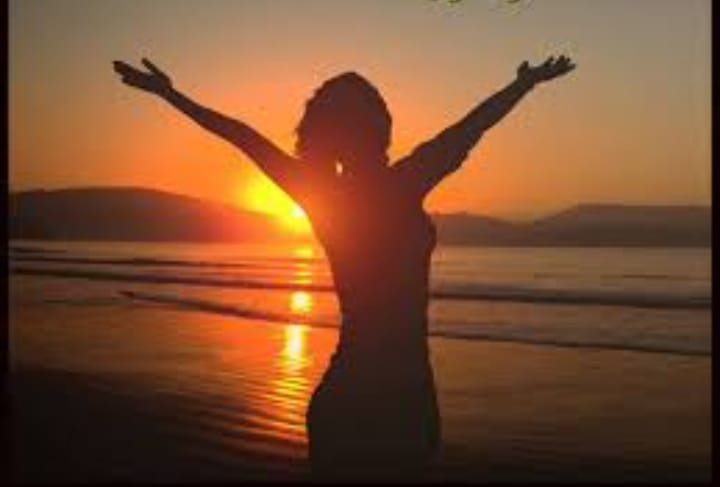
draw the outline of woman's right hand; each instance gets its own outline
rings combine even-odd
[[[172,81],[168,76],[147,59],[143,58],[142,62],[149,72],[139,70],[128,64],[121,61],[113,61],[114,69],[120,75],[122,82],[130,86],[155,94],[162,95],[172,89]]]

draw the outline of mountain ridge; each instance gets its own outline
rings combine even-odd
[[[127,186],[101,186],[63,189],[18,191],[9,194],[9,228],[10,238],[64,240],[231,241],[286,241],[301,238],[286,231],[269,215],[236,208],[231,205],[160,190]],[[551,215],[528,222],[518,222],[464,212],[432,214],[438,230],[439,241],[445,244],[507,246],[645,246],[706,247],[711,245],[711,207],[695,205],[636,205],[601,203],[582,203]]]

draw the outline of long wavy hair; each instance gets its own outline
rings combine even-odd
[[[366,79],[354,72],[347,72],[328,80],[319,87],[308,101],[302,118],[296,130],[298,136],[295,149],[298,156],[302,159],[334,167],[338,163],[342,165],[344,171],[352,171],[357,165],[374,164],[387,164],[387,150],[389,145],[392,120],[387,105],[377,89]]]

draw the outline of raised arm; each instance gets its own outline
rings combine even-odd
[[[484,132],[497,123],[514,108],[520,99],[538,84],[566,74],[575,67],[567,57],[562,56],[556,60],[551,56],[544,63],[536,67],[530,67],[526,61],[518,67],[516,80],[478,105],[459,121],[444,130],[432,139],[421,144],[410,154],[396,163],[395,168],[405,177],[405,182],[417,191],[423,196],[431,190],[447,175],[458,169],[472,148],[477,144]]]
[[[226,116],[197,103],[174,88],[169,77],[148,60],[143,58],[143,64],[148,68],[149,72],[139,70],[121,61],[114,61],[115,71],[122,76],[122,81],[131,86],[159,96],[204,128],[240,148],[260,169],[293,198],[297,197],[302,187],[302,183],[300,174],[302,166],[298,161],[277,147],[270,141],[245,123]]]

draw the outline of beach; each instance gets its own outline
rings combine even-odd
[[[309,480],[304,419],[306,405],[326,366],[337,340],[337,330],[298,323],[247,319],[204,310],[189,310],[158,302],[130,300],[118,293],[118,283],[26,275],[10,276],[11,440],[12,480],[22,483],[86,481],[217,482]],[[552,481],[709,481],[711,477],[711,359],[709,355],[552,346],[492,340],[468,340],[436,336],[429,338],[442,417],[443,445],[428,481],[460,480],[474,482],[517,481],[541,482]]]
[[[713,483],[713,465],[713,305],[711,1],[366,0],[362,1],[45,1],[9,0],[8,5],[8,398],[9,481],[16,484],[328,483],[332,480],[491,484]]]

